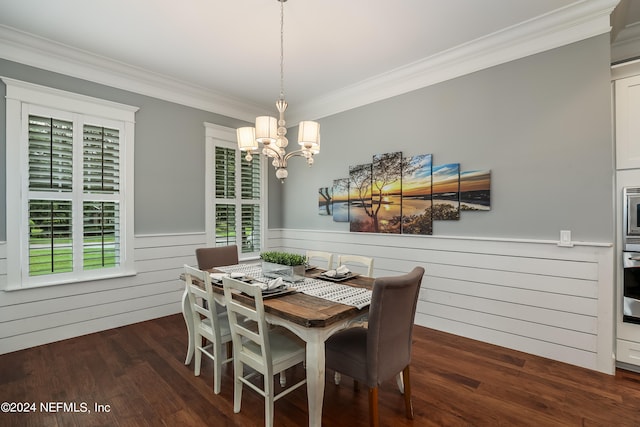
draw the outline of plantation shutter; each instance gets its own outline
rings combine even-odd
[[[85,124],[82,129],[82,159],[74,159],[74,122],[36,115],[29,115],[28,129],[29,199],[28,203],[29,231],[29,277],[55,273],[68,273],[74,271],[74,261],[82,262],[77,266],[87,270],[118,266],[120,262],[120,213],[119,198],[120,176],[120,130]],[[74,187],[74,161],[81,161],[82,179],[82,197]],[[75,238],[79,241],[77,248],[82,253],[74,253],[74,225],[73,220],[75,210],[81,223],[82,235]]]
[[[215,192],[214,203],[215,225],[215,245],[220,246],[237,244],[241,253],[247,254],[260,251],[261,242],[261,170],[260,155],[254,155],[252,161],[248,162],[240,157],[237,148],[230,146],[216,145],[214,151],[214,184]]]
[[[120,224],[119,205],[118,201],[98,199],[117,197],[120,185],[120,141],[119,130],[85,124],[83,130],[83,188],[84,192],[83,213],[83,241],[84,269],[89,270],[112,266],[120,264]]]
[[[48,274],[69,272],[73,270],[72,219],[73,151],[73,122],[34,115],[29,115],[28,126],[28,186],[30,195],[28,203],[29,227],[29,275],[34,276]]]
[[[241,191],[242,197],[241,220],[242,233],[241,252],[246,253],[256,252],[260,250],[261,235],[260,231],[261,229],[260,216],[261,184],[260,155],[254,155],[251,162],[243,160],[241,164]]]

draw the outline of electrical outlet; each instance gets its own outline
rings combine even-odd
[[[567,247],[573,247],[573,244],[571,240],[571,231],[569,230],[561,230],[560,233],[560,240],[558,244],[558,246]]]

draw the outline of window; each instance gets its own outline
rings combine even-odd
[[[16,189],[7,190],[8,285],[10,289],[90,280],[133,274],[132,243],[133,208],[132,187],[133,123],[135,108],[9,79],[3,79],[7,86],[7,159],[16,159],[7,163],[7,181],[20,182]]]
[[[257,257],[263,246],[266,206],[265,202],[264,169],[265,160],[262,155],[254,155],[251,162],[246,161],[243,154],[238,150],[235,140],[235,130],[206,123],[206,181],[207,206],[206,221],[207,246],[215,246],[238,245],[241,259]]]

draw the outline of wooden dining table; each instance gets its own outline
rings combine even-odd
[[[325,377],[325,341],[333,334],[347,327],[357,319],[368,313],[368,306],[361,309],[298,292],[294,292],[264,299],[265,317],[266,321],[271,324],[281,326],[291,331],[306,343],[306,367],[309,422],[309,427],[319,427],[322,423],[322,407],[324,395]],[[189,347],[185,364],[189,364],[194,353],[193,334],[193,323],[191,309],[185,289],[182,300],[182,309],[189,334]],[[359,275],[339,283],[351,286],[372,289],[374,278]],[[221,286],[214,286],[214,293],[217,302],[224,306],[223,290]],[[305,273],[306,277],[314,278],[322,274],[323,270],[313,268]]]

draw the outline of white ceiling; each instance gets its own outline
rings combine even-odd
[[[122,69],[157,82],[168,81],[188,87],[192,94],[205,93],[210,97],[224,96],[227,101],[270,112],[279,93],[280,3],[274,0],[0,0],[0,57],[58,71],[89,58],[97,69],[95,77],[75,75],[104,83],[103,72]],[[508,32],[513,36],[521,25],[546,19],[547,27],[560,25],[552,20],[565,19],[562,11],[580,6],[580,16],[588,15],[586,4],[592,4],[591,9],[613,9],[614,0],[290,0],[284,3],[285,93],[291,111],[297,106],[320,106],[326,100],[373,83],[424,64],[454,51],[485,42],[493,35]],[[32,58],[35,50],[49,51],[50,57],[39,61]],[[310,114],[321,116],[332,112],[327,108]],[[242,119],[243,114],[228,114]]]

